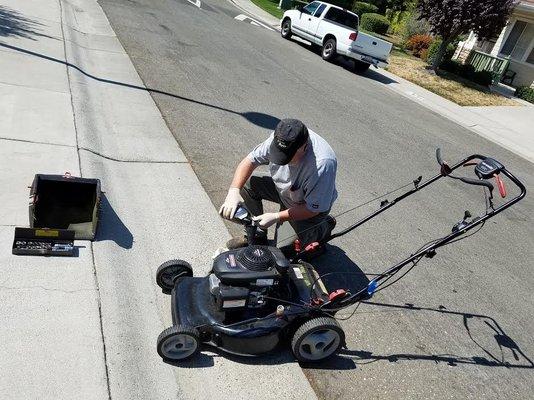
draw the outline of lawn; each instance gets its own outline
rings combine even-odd
[[[280,19],[282,16],[284,12],[285,11],[277,8],[279,3],[279,1],[273,0],[251,0],[254,4],[266,11],[272,15]]]
[[[452,74],[445,72],[441,72],[437,75],[433,74],[426,69],[427,63],[400,50],[393,50],[390,56],[388,70],[394,74],[414,83],[462,106],[488,106],[519,105],[514,101],[493,93],[490,93],[488,89]]]

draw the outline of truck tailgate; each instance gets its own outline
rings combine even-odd
[[[358,52],[362,54],[367,55],[376,59],[387,62],[390,53],[392,48],[392,43],[386,41],[364,33],[360,31],[358,33],[356,41],[353,42],[351,46],[353,48]]]

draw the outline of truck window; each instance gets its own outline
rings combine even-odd
[[[320,17],[326,7],[326,4],[321,4],[317,9],[314,15],[314,16],[318,18],[319,17]]]
[[[355,15],[339,9],[331,7],[326,14],[324,18],[325,20],[329,20],[336,23],[343,25],[351,29],[358,30],[358,17]]]
[[[309,4],[302,9],[302,13],[312,15],[320,5],[322,3],[317,2],[313,2]]]

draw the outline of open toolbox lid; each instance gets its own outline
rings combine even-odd
[[[101,198],[101,187],[100,180],[76,177],[71,176],[69,172],[64,175],[54,175],[36,174],[31,186],[29,210],[29,219],[30,227],[35,228],[66,229],[74,231],[75,239],[90,240],[95,239],[99,216],[99,206]]]

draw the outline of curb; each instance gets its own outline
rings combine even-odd
[[[243,12],[253,17],[264,24],[280,32],[281,27],[280,26],[280,21],[276,24],[272,24],[266,21],[261,17],[246,9],[242,7],[233,0],[228,0],[230,3]],[[250,1],[249,1],[252,5],[259,8],[259,7]],[[275,17],[273,16],[273,18],[277,18]]]

